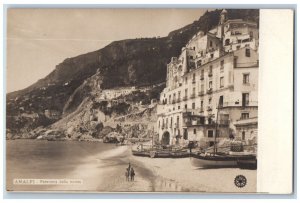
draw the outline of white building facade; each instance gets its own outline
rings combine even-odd
[[[171,144],[178,143],[180,139],[200,142],[200,145],[209,146],[213,144],[215,133],[217,133],[217,139],[236,135],[236,127],[233,123],[238,120],[257,117],[258,101],[258,69],[259,65],[258,60],[258,29],[255,23],[239,20],[227,20],[227,11],[223,10],[220,17],[220,24],[215,28],[206,34],[200,32],[193,37],[182,50],[180,57],[172,57],[171,61],[167,66],[167,71],[166,88],[161,92],[159,105],[157,111],[158,116],[157,125],[160,140],[162,144]],[[216,119],[218,113],[218,131],[216,131]]]

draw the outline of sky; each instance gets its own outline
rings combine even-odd
[[[7,88],[7,93],[25,88],[49,74],[60,63],[65,59],[100,49],[112,42],[118,40],[146,37],[165,36],[170,32],[193,22],[203,15],[206,9],[9,9],[7,13],[7,62],[6,66]]]

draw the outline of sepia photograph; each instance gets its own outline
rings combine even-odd
[[[257,193],[257,165],[261,159],[257,156],[258,142],[259,75],[260,35],[260,9],[161,8],[143,9],[120,8],[70,9],[8,8],[7,13],[6,120],[6,190],[10,192],[60,191],[65,192],[142,192],[157,193],[161,192],[204,193]]]

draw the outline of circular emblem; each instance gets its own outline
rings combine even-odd
[[[241,175],[237,175],[234,180],[235,185],[240,188],[244,187],[247,183],[247,180],[245,176]]]

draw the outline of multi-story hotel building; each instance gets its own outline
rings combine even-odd
[[[164,144],[172,144],[180,139],[188,140],[199,141],[200,145],[209,146],[213,145],[214,136],[216,132],[217,139],[232,136],[241,136],[236,129],[235,123],[241,120],[245,121],[247,127],[247,119],[257,118],[258,100],[258,69],[259,65],[258,60],[258,29],[256,23],[244,21],[240,19],[227,20],[227,11],[223,10],[220,15],[220,21],[218,26],[205,34],[201,31],[194,36],[186,45],[178,57],[172,57],[170,62],[167,66],[166,88],[161,92],[159,105],[157,111],[158,117],[157,124],[160,141]],[[245,129],[242,139],[247,139],[248,133]],[[219,125],[216,131],[216,122]],[[218,114],[218,121],[216,121]]]

